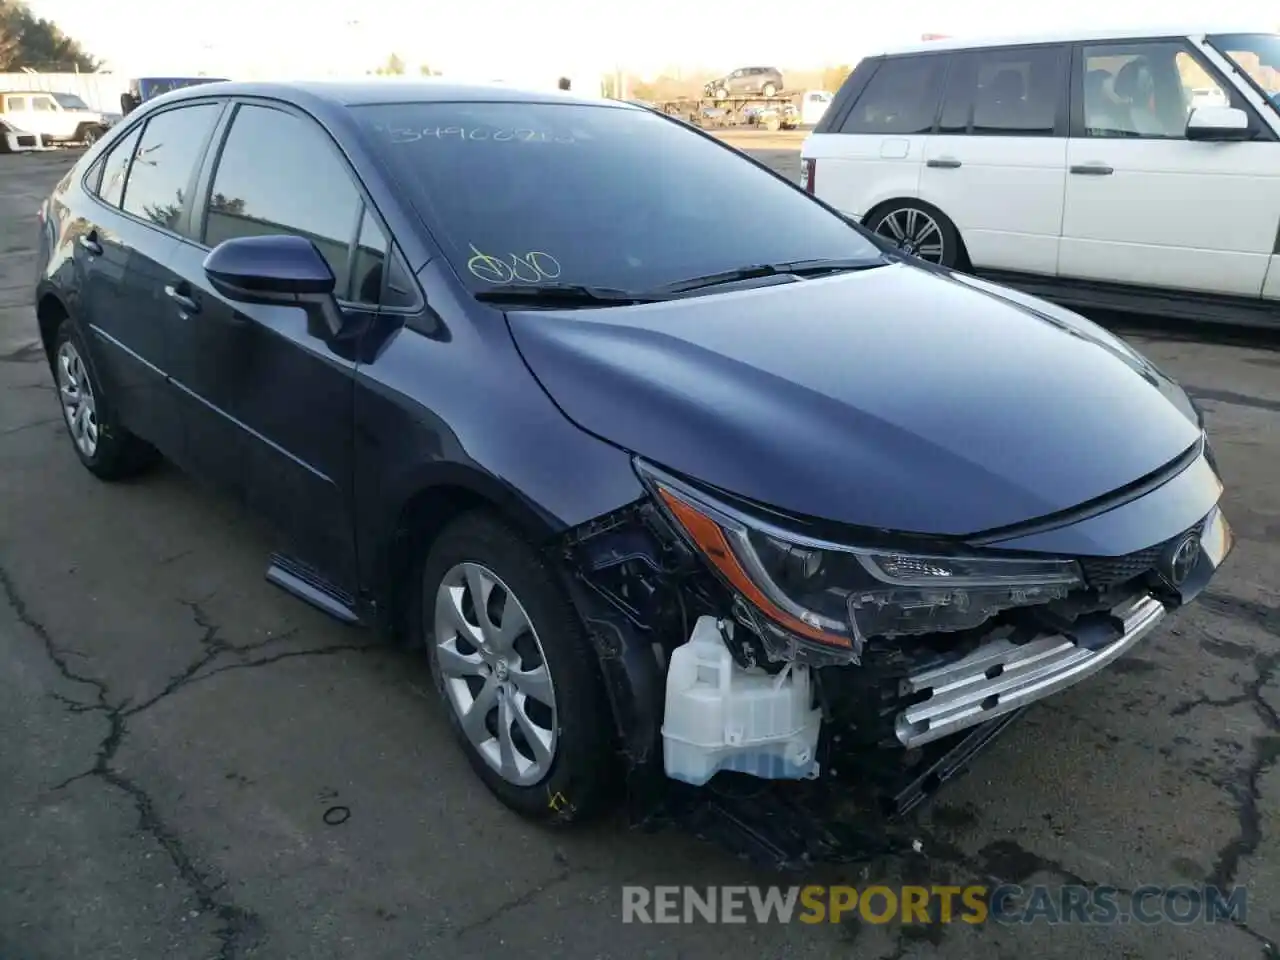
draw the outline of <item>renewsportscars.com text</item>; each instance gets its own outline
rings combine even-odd
[[[1109,886],[1006,886],[820,886],[766,887],[750,886],[692,887],[670,886],[627,886],[622,888],[623,923],[838,923],[856,919],[873,924],[896,922],[907,924],[961,923],[970,924],[1148,924],[1245,923],[1248,897],[1244,886],[1227,890],[1210,886],[1142,886],[1129,893]]]

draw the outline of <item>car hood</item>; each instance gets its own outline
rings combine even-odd
[[[568,311],[511,311],[507,315],[515,340],[535,376],[567,416],[582,428],[672,471],[774,508],[840,523],[912,533],[959,536],[1006,527],[1081,505],[1144,478],[1187,451],[1200,437],[1198,416],[1183,391],[1116,338],[1073,314],[979,281],[898,263],[860,272],[634,306]]]

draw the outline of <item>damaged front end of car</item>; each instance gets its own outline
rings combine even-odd
[[[1128,556],[1089,559],[1028,554],[874,532],[851,544],[825,538],[810,523],[712,492],[637,459],[649,497],[570,532],[559,545],[571,592],[597,649],[626,764],[631,821],[642,828],[678,823],[770,866],[785,868],[819,860],[850,861],[889,852],[912,842],[899,827],[904,817],[967,765],[1031,704],[1102,669],[1147,636],[1171,610],[1200,591],[1231,549],[1230,532],[1218,508],[1170,541]]]

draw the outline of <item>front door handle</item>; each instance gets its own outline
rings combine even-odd
[[[954,169],[962,166],[962,162],[958,159],[946,157],[948,158],[941,158],[931,159],[926,162],[926,166],[931,168],[948,169]]]
[[[78,237],[77,242],[79,246],[85,250],[92,256],[101,256],[103,253],[103,249],[97,238],[96,231],[88,234]]]
[[[1112,167],[1104,164],[1096,163],[1092,164],[1071,165],[1070,169],[1070,173],[1078,175],[1085,175],[1100,176],[1111,175],[1114,171]]]
[[[164,288],[165,295],[177,304],[182,311],[187,314],[194,314],[199,313],[201,308],[199,303],[194,299],[186,294],[180,292],[178,288],[173,285],[166,285]]]

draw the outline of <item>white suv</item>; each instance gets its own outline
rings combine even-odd
[[[1263,323],[1280,320],[1280,35],[1269,33],[1154,32],[1081,34],[984,42],[936,40],[866,58],[856,67],[802,150],[802,179],[814,195],[925,260],[969,271],[1075,306]]]
[[[0,92],[0,117],[11,130],[32,135],[41,135],[46,143],[80,143],[87,146],[95,142],[110,125],[109,118],[100,112],[92,109],[75,94],[27,90],[23,91]]]

